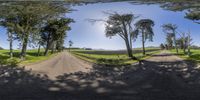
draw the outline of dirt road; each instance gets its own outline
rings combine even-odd
[[[160,54],[154,55],[148,59],[144,60],[142,65],[137,64],[126,67],[109,67],[97,65],[93,65],[91,71],[87,72],[90,65],[74,57],[68,53],[64,52],[53,58],[43,62],[33,65],[27,67],[32,68],[34,72],[48,74],[51,78],[55,78],[55,76],[60,75],[56,80],[52,80],[45,77],[39,77],[34,74],[30,74],[30,71],[25,70],[21,68],[0,67],[0,100],[37,100],[35,99],[43,100],[66,100],[66,98],[69,100],[199,100],[200,96],[200,68],[196,63],[185,60],[173,55],[166,51],[162,51]],[[70,73],[77,71],[86,71],[87,73],[82,72],[78,73]],[[67,73],[69,74],[62,74]]]
[[[160,62],[176,62],[183,61],[180,57],[173,55],[168,51],[164,51],[166,50],[162,51],[161,53],[153,55],[153,56],[146,60],[147,61]]]
[[[35,64],[26,66],[25,68],[28,69],[32,69],[32,72],[40,74],[44,74],[49,75],[47,76],[51,79],[55,79],[57,77],[55,76],[61,75],[65,73],[72,73],[81,71],[82,72],[88,72],[92,66],[92,65],[79,59],[75,57],[71,54],[66,51],[64,52],[63,52],[57,55],[57,56],[45,61]]]

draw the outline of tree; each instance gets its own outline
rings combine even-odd
[[[173,47],[173,38],[172,40],[173,36],[171,33],[167,33],[166,36],[166,43],[168,44],[166,44],[168,48],[168,49],[172,49]]]
[[[145,52],[145,44],[146,40],[153,41],[154,32],[153,31],[154,21],[153,21],[150,19],[142,19],[138,21],[138,23],[137,21],[135,25],[136,27],[135,33],[138,34],[142,33],[141,34],[142,40],[143,54],[143,55],[147,54]]]
[[[46,25],[46,26],[43,27],[42,36],[42,38],[45,42],[46,40],[46,47],[44,55],[47,55],[50,48],[51,48],[53,52],[55,47],[54,44],[58,41],[63,40],[66,35],[66,31],[70,30],[71,28],[69,26],[70,23],[75,22],[72,19],[68,18],[59,18],[61,19],[57,19],[49,20]]]
[[[37,30],[37,27],[44,22],[49,19],[54,18],[52,17],[57,17],[67,12],[68,12],[68,10],[67,6],[63,5],[58,4],[60,3],[48,2],[39,2],[29,1],[23,2],[23,1],[21,2],[6,2],[1,4],[0,7],[0,20],[2,20],[6,22],[8,18],[12,17],[13,19],[13,23],[15,23],[15,31],[16,35],[21,42],[22,46],[22,49],[20,55],[23,60],[26,55],[26,53],[28,42],[29,44],[30,36],[31,34],[35,34],[35,30]]]
[[[168,44],[163,45],[165,46],[166,50],[169,50],[169,48]]]
[[[69,43],[69,52],[73,44],[73,42],[71,40],[67,43]]]
[[[185,18],[189,19],[194,21],[195,23],[200,24],[200,8],[192,8],[194,9],[190,9],[186,14],[186,17]]]
[[[186,50],[188,46],[188,38],[187,40],[188,36],[187,38],[186,33],[182,32],[180,35],[180,39],[177,40],[177,44],[179,45],[181,49],[183,49],[184,54],[186,54]]]
[[[7,20],[0,21],[0,26],[2,26],[6,28],[7,28],[7,32],[9,44],[10,52],[9,53],[11,59],[13,56],[13,42],[15,38],[13,36],[15,32],[15,27],[16,29],[15,23],[12,22],[13,19],[11,17],[9,18],[5,19]]]
[[[168,49],[172,49],[173,47],[173,35],[171,33],[167,33],[166,36],[166,42],[168,46]]]
[[[188,56],[191,56],[191,52],[190,49],[192,44],[192,40],[190,30],[187,34],[188,39],[187,37],[188,47],[187,45],[188,52]]]
[[[165,45],[163,44],[164,43],[160,44],[160,49],[164,50],[165,49]]]
[[[36,41],[35,43],[38,48],[38,52],[37,55],[40,56],[40,53],[41,45],[44,49],[46,44],[45,40],[43,40],[41,34],[43,34],[39,32],[37,36],[36,34],[36,38],[33,40]]]
[[[128,56],[133,59],[137,59],[133,56],[132,51],[132,41],[131,39],[133,35],[134,37],[134,32],[132,30],[132,25],[131,25],[134,20],[135,20],[136,16],[135,16],[132,14],[123,14],[113,13],[111,14],[110,14],[109,18],[104,22],[106,22],[105,26],[106,24],[105,32],[107,37],[112,37],[117,35],[121,37],[124,41],[126,45]]]
[[[200,4],[198,0],[188,0],[190,1],[186,0],[181,0],[177,2],[178,1],[175,1],[171,0],[170,2],[162,4],[162,5],[161,7],[168,10],[175,11],[182,11],[186,12],[185,18],[189,19],[195,22],[195,23],[200,24],[200,8],[199,4]],[[156,0],[151,0],[154,1]]]
[[[64,36],[60,38],[56,43],[56,50],[59,52],[63,51],[64,47],[63,44],[64,46],[64,40],[66,36]]]
[[[178,28],[177,25],[173,24],[165,24],[161,27],[163,27],[163,31],[168,34],[171,34],[173,38],[173,42],[176,50],[177,55],[178,53],[178,49],[177,45],[176,34],[177,34],[176,29]]]
[[[10,58],[14,57],[13,56],[13,35],[11,31],[8,31],[7,35],[8,33],[8,41],[10,42],[9,46],[10,44],[10,52],[9,55],[10,53]]]

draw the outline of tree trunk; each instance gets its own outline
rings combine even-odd
[[[13,56],[13,37],[11,32],[8,33],[8,34],[10,45],[10,52],[9,55],[10,53],[10,58],[14,57]]]
[[[128,57],[132,58],[132,59],[136,57],[133,57],[132,52],[132,50],[129,43],[129,39],[126,27],[125,23],[123,22],[124,35],[125,39],[124,38],[126,46],[128,55]]]
[[[129,35],[130,41],[129,40],[130,44],[130,48],[133,49],[132,46],[132,41],[133,43],[131,34]]]
[[[188,48],[187,46],[188,50],[188,56],[191,56],[190,47],[190,43],[191,45],[190,41],[191,43],[190,38],[190,31],[188,34]]]
[[[24,59],[26,57],[26,53],[28,41],[28,36],[30,35],[26,34],[24,38],[24,40],[22,46],[21,54],[20,55],[21,59]]]
[[[132,48],[131,50],[130,45],[128,39],[125,40],[127,51],[128,57],[133,58],[132,52]]]
[[[186,50],[185,45],[183,49],[184,54],[186,54]]]
[[[188,48],[188,56],[191,56],[190,45]]]
[[[71,46],[69,46],[69,51],[70,53]]]
[[[174,43],[177,55],[179,53],[178,50],[176,38],[176,34],[174,30]]]
[[[142,32],[142,42],[143,54],[144,56],[146,54],[145,49],[145,38],[144,40],[145,36],[144,38],[144,32]]]
[[[52,55],[55,51],[55,42],[52,42],[51,50],[52,48],[51,53]]]
[[[47,46],[45,50],[44,55],[47,56],[48,54],[49,47]]]
[[[53,40],[50,40],[50,38],[51,34],[49,32],[48,36],[47,43],[44,54],[46,57],[48,54],[48,52],[51,45],[51,41]]]
[[[186,53],[187,43],[184,36],[183,47],[183,51],[185,55]]]
[[[38,52],[38,56],[40,56],[40,51],[41,45],[39,43]]]
[[[47,42],[47,45],[45,49],[44,55],[47,56],[48,55],[49,47],[50,49],[50,44],[51,43]]]

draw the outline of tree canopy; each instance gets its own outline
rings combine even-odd
[[[134,14],[124,14],[112,13],[114,14],[110,14],[109,18],[106,21],[106,27],[105,32],[107,37],[110,37],[118,35],[119,36],[124,40],[127,48],[128,56],[134,58],[132,54],[132,38],[131,38],[133,34],[132,26],[132,22],[137,18]]]
[[[59,18],[65,15],[66,13],[71,11],[68,5],[58,2],[48,2],[30,1],[22,1],[18,2],[12,1],[14,2],[6,2],[0,3],[0,19],[1,23],[6,23],[6,26],[12,27],[14,30],[14,32],[19,41],[21,42],[22,46],[21,56],[22,58],[26,56],[26,52],[27,46],[31,39],[30,38],[31,36],[34,37],[34,35],[39,35],[37,34],[40,30],[40,26],[41,28],[47,21],[55,18]]]

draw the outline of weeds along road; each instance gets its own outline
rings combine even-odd
[[[79,59],[75,57],[71,54],[66,51],[63,52],[52,58],[48,60],[38,63],[26,66],[25,68],[28,70],[31,69],[33,73],[42,74],[46,74],[51,79],[56,79],[57,76],[62,75],[65,73],[72,73],[81,71],[82,72],[86,72],[90,71],[91,67],[92,69],[92,64],[90,64]]]

